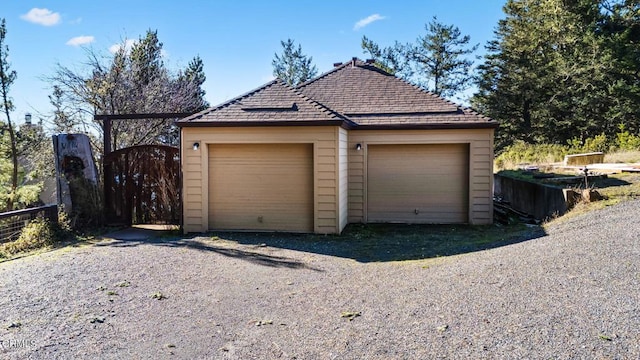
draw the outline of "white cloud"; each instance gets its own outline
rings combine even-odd
[[[91,43],[95,40],[94,36],[78,36],[71,39],[66,42],[66,45],[75,46],[79,46]]]
[[[139,41],[138,40],[132,39],[127,39],[124,41],[124,48],[126,52],[130,51],[134,44],[135,44]],[[114,44],[109,47],[109,51],[113,54],[117,53],[122,47],[123,45],[122,43],[117,43],[119,44]]]
[[[387,17],[377,14],[373,14],[369,16],[356,22],[353,28],[354,32],[372,23],[373,22],[385,19]]]
[[[60,23],[61,17],[59,13],[49,10],[45,8],[33,8],[27,13],[21,16],[22,19],[27,21],[45,26],[51,26]]]

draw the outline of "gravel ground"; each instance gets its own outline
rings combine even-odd
[[[246,245],[198,237],[177,241],[103,241],[93,245],[65,248],[0,264],[0,358],[86,358],[343,359],[464,359],[640,359],[640,201],[631,201],[551,226],[547,236],[480,252],[420,261],[360,263],[355,260],[267,246]],[[342,317],[344,311],[360,316]]]

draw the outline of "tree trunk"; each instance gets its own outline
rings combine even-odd
[[[9,198],[7,205],[9,209],[7,210],[13,210],[14,202],[18,185],[18,161],[16,140],[15,133],[11,121],[9,117],[9,112],[6,113],[8,124],[10,137],[11,147],[11,154],[13,167],[12,172],[11,195]]]

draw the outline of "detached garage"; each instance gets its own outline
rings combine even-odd
[[[496,122],[409,84],[367,63],[354,59],[294,89],[277,80],[220,105],[180,120],[183,187],[183,227],[185,232],[202,232],[212,230],[234,230],[339,233],[349,222],[368,223],[390,222],[405,223],[456,223],[487,224],[492,222],[492,186],[493,134]]]

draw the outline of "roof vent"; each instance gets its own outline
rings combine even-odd
[[[333,63],[333,65],[334,67],[338,67],[342,65],[342,63],[340,62],[335,62],[337,63]]]
[[[366,64],[371,64],[375,63],[375,59],[366,59]]]
[[[354,66],[356,65],[356,61],[359,59],[356,57],[352,57],[352,64],[350,65]]]

